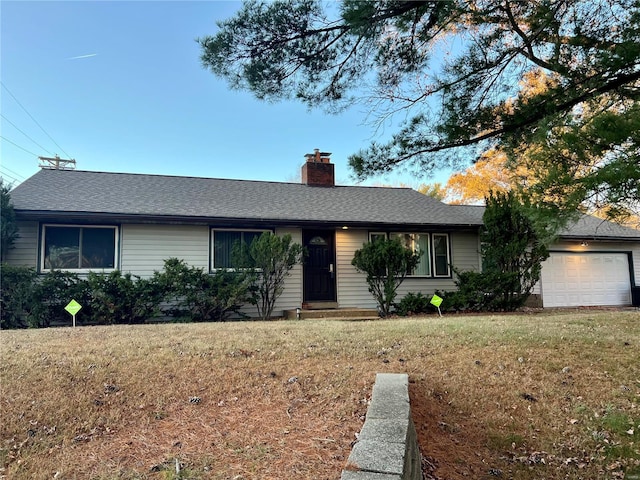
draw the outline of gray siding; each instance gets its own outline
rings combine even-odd
[[[449,237],[451,254],[451,262],[457,269],[464,270],[480,270],[480,260],[478,239],[478,235],[473,233],[450,233]],[[435,290],[446,291],[457,290],[454,282],[454,278],[433,278],[407,277],[398,290],[398,300],[404,297],[408,292],[416,293],[420,292],[428,296],[433,294]]]
[[[164,266],[164,260],[174,257],[182,259],[190,265],[209,271],[210,251],[210,227],[204,226],[138,224],[125,224],[120,227],[120,244],[119,269],[145,278],[151,277],[155,271],[161,271]],[[38,222],[18,222],[20,237],[15,243],[16,248],[9,250],[6,262],[13,265],[36,267],[38,255],[38,236],[39,226]],[[281,315],[283,310],[299,307],[302,302],[302,265],[296,265],[287,277],[283,294],[277,301],[273,315]],[[281,235],[288,233],[292,236],[294,242],[301,243],[301,229],[277,229],[276,234]],[[243,312],[251,316],[257,316],[257,309],[249,304]]]
[[[480,271],[481,267],[481,260],[480,241],[478,233],[454,233],[450,235],[452,256],[456,268],[462,270],[471,270]]]
[[[293,309],[301,306],[303,293],[302,286],[302,265],[298,264],[293,267],[285,281],[285,289],[282,295],[277,300],[274,309],[274,315],[278,315],[282,314],[282,310]],[[287,234],[291,235],[293,242],[302,244],[302,234],[301,229],[276,229],[276,234],[281,236]]]
[[[209,270],[210,252],[210,227],[204,226],[138,224],[125,224],[120,227],[120,270],[144,277],[151,277],[155,271],[162,271],[166,259],[173,257],[182,259],[192,266]],[[375,308],[376,304],[367,287],[364,275],[357,272],[351,263],[354,254],[368,239],[368,230],[340,230],[336,230],[336,265],[337,299],[340,307],[362,307]],[[478,235],[471,233],[451,233],[450,238],[451,258],[456,268],[480,270]],[[20,222],[20,237],[15,249],[9,251],[8,262],[15,265],[36,266],[38,253],[38,222]],[[276,303],[274,314],[279,315],[286,309],[292,309],[301,306],[303,294],[302,265],[296,265],[286,279],[285,290]],[[437,290],[454,290],[453,278],[407,278],[400,288],[398,298],[402,298],[408,292],[419,292],[430,294]],[[283,228],[275,230],[278,235],[289,233],[295,242],[302,243],[302,233],[300,228]],[[635,279],[640,280],[640,244],[634,250]],[[254,306],[247,306],[245,312],[252,316],[258,315]],[[632,244],[616,244],[620,250],[629,250]]]
[[[164,264],[164,260],[174,257],[182,259],[191,266],[209,270],[209,228],[205,226],[161,225],[148,225],[126,224],[121,226],[121,258],[120,267],[123,272],[127,272],[144,277],[151,277],[155,271],[162,271]]]
[[[365,275],[357,272],[351,264],[355,251],[368,241],[368,230],[338,230],[336,234],[337,254],[337,278],[338,302],[340,307],[355,307],[376,308],[376,303],[368,289],[365,279]],[[473,233],[450,233],[451,262],[458,268],[464,270],[480,270],[480,259],[478,235]],[[417,293],[421,292],[426,295],[433,294],[435,290],[455,290],[454,278],[415,278],[407,277],[398,290],[398,300],[409,292]]]
[[[361,248],[364,243],[368,241],[368,230],[337,230],[336,235],[336,263],[337,299],[340,307],[349,307],[376,308],[376,303],[368,290],[364,274],[358,273],[356,269],[351,264],[355,251]]]
[[[38,249],[38,222],[17,222],[19,237],[14,243],[14,248],[8,250],[6,258],[6,262],[11,265],[20,266],[25,266],[35,268],[37,267]]]
[[[175,257],[182,259],[190,265],[209,271],[210,251],[210,228],[206,226],[156,225],[122,225],[122,253],[121,260],[122,270],[126,271],[145,277],[151,276],[155,270],[162,270],[165,259]],[[275,316],[281,315],[284,309],[293,309],[301,305],[302,289],[302,270],[300,265],[296,265],[287,277],[283,294],[276,302],[274,312]],[[282,235],[289,233],[292,237],[294,242],[301,243],[301,229],[278,229],[275,234]],[[252,305],[247,305],[242,312],[253,317],[257,316],[257,309]]]

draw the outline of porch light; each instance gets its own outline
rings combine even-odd
[[[589,246],[589,245],[588,241],[584,240],[583,240],[580,245],[583,247],[585,247]]]
[[[349,227],[347,226],[342,226],[342,230],[348,230]]]

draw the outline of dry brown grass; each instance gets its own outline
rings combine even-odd
[[[425,458],[436,467],[430,478],[514,478],[518,479],[613,478],[631,478],[640,472],[640,312],[576,311],[522,315],[430,317],[369,322],[320,321],[91,327],[1,332],[0,377],[0,458],[5,478],[175,479],[180,478],[243,479],[337,479],[363,421],[376,372],[409,372],[412,404]]]

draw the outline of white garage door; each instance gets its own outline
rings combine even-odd
[[[621,253],[551,253],[549,258],[542,264],[541,278],[543,307],[582,306],[618,306],[631,304],[631,288],[629,264],[627,254]]]

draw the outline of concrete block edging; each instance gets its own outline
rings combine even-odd
[[[415,428],[411,417],[407,374],[378,373],[372,392],[371,402],[368,408],[365,422],[358,438],[348,458],[347,464],[341,475],[341,480],[422,480],[421,461]]]

